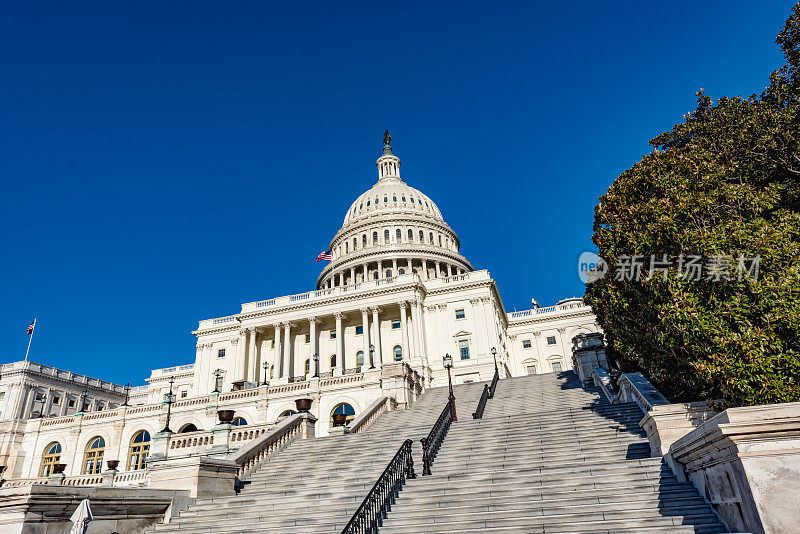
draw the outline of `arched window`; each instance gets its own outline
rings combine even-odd
[[[275,366],[273,363],[270,367],[270,379],[273,379],[274,377],[274,370]]]
[[[415,203],[415,199],[412,197],[411,196],[410,200],[413,205]]]
[[[246,420],[242,417],[237,417],[233,419],[232,424],[232,425],[237,426],[245,426],[248,424]]]
[[[103,438],[99,436],[90,439],[86,447],[82,470],[82,474],[100,474],[102,469],[102,464],[105,447],[105,442]]]
[[[345,422],[345,426],[348,426],[350,422],[354,419],[355,415],[355,411],[352,406],[346,403],[340,403],[332,410],[331,415],[330,424],[332,428],[334,426],[333,421],[333,415],[340,414],[344,414],[346,417]]]
[[[293,415],[297,413],[296,411],[289,409],[290,410],[286,410],[279,415],[279,418],[286,417]]]
[[[149,433],[145,430],[141,430],[134,435],[131,443],[128,458],[127,470],[132,471],[144,469],[146,466],[146,461],[149,451],[151,438]]]
[[[400,229],[398,228],[395,233],[396,235],[396,240],[398,243],[400,242],[402,237],[402,233]]]
[[[398,274],[401,275],[405,274],[405,270],[403,268],[399,268],[398,270]]]
[[[376,270],[373,274],[373,278],[376,280],[380,279],[379,278],[379,274]]]
[[[185,425],[179,429],[178,433],[186,433],[199,431],[195,424],[190,423]]]
[[[348,253],[349,251],[349,242],[345,242],[345,253]]]
[[[336,356],[335,354],[330,357],[330,365],[331,369],[334,369],[336,366]]]
[[[59,463],[62,450],[60,443],[56,442],[52,442],[45,448],[42,459],[39,477],[47,477],[52,473],[53,465]]]
[[[410,228],[408,231],[408,240],[409,242],[413,242],[413,232]]]
[[[376,246],[378,243],[378,235],[377,231],[374,231],[372,235],[373,242],[373,246]]]
[[[400,345],[395,345],[393,349],[394,359],[394,361],[402,361],[403,357],[402,348]]]
[[[421,229],[419,232],[419,242],[424,244],[424,233]]]
[[[392,278],[392,276],[393,274],[391,269],[390,269],[386,271],[386,278]]]
[[[364,362],[364,352],[362,351],[358,351],[356,355],[356,363],[357,371],[361,372],[360,371],[363,366]]]
[[[362,239],[363,247],[366,247],[367,245],[367,238],[366,234],[362,234]]]
[[[310,370],[310,359],[306,359],[304,365],[304,374],[307,375],[309,374]]]
[[[432,232],[430,232],[429,235],[429,242],[432,246],[434,243],[434,236]]]
[[[389,243],[390,239],[390,233],[388,229],[385,229],[384,234],[384,243],[387,244]]]
[[[438,236],[439,246],[441,247],[443,246],[442,241],[442,236],[440,235]]]

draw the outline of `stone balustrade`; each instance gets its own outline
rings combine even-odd
[[[346,432],[351,433],[357,433],[362,432],[368,428],[373,422],[385,412],[390,411],[394,409],[395,401],[392,397],[382,396],[376,400],[361,413],[351,421],[349,427],[344,427]]]

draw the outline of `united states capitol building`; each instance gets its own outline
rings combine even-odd
[[[108,459],[119,460],[116,476],[122,484],[144,484],[154,438],[168,425],[170,454],[190,454],[210,448],[219,409],[234,409],[236,431],[243,437],[262,432],[296,411],[295,399],[312,398],[317,436],[328,435],[336,412],[353,419],[378,399],[388,395],[401,407],[410,406],[424,389],[448,384],[441,356],[450,353],[454,358],[453,379],[456,384],[491,380],[496,360],[504,377],[563,371],[572,367],[572,339],[578,334],[598,331],[592,311],[577,298],[565,299],[554,306],[507,313],[498,288],[487,269],[477,269],[460,252],[460,239],[431,198],[404,182],[387,134],[377,165],[378,180],[345,211],[343,225],[329,243],[332,260],[324,266],[312,291],[248,302],[232,313],[199,321],[195,356],[182,366],[153,370],[145,385],[129,388],[48,365],[21,361],[3,364],[0,382],[0,459],[6,481],[50,476],[54,464],[66,464],[64,475],[75,484],[99,480]]]

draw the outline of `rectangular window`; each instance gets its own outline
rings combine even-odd
[[[400,329],[401,327],[401,322],[398,318],[398,320],[393,320],[391,324],[391,328],[394,329]]]
[[[275,340],[270,340],[270,349],[274,349],[275,347]]]
[[[552,362],[552,368],[553,372],[559,372],[562,370],[561,363],[562,362]]]
[[[470,379],[467,379],[462,382],[465,384],[470,384],[474,382],[474,381]]]
[[[310,332],[309,334],[305,334],[305,343],[310,343],[311,339],[310,338]]]
[[[363,325],[360,325],[355,327],[355,334],[358,335],[362,335],[363,333]]]
[[[60,397],[53,397],[52,405],[58,405],[60,402]],[[5,394],[0,393],[0,399],[1,401],[4,395]]]
[[[464,319],[465,317],[465,310],[463,309],[456,309],[455,312],[455,318],[458,319]]]
[[[188,391],[185,390],[181,392],[181,398],[185,398],[188,397]]]
[[[547,344],[550,345],[554,345],[556,344],[556,340],[555,336],[548,336],[547,339]]]
[[[73,399],[70,399],[68,402],[68,407],[70,408],[74,408],[76,403],[77,402]]]
[[[532,345],[531,340],[527,340],[527,339],[522,341],[523,348],[527,349],[532,347]]]
[[[526,368],[527,375],[535,375],[536,373],[536,366],[534,365],[527,365]]]
[[[330,339],[336,339],[336,331],[334,330],[330,330],[329,333]]]
[[[0,400],[3,400],[5,397],[5,392],[0,392]],[[57,399],[58,398],[54,399],[57,400]]]
[[[461,360],[465,360],[470,358],[468,340],[459,340],[459,351]]]
[[[225,349],[219,349],[218,352],[218,358],[224,358],[225,356]]]

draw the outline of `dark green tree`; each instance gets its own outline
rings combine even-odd
[[[612,346],[632,368],[640,369],[672,402],[722,398],[728,406],[800,401],[800,2],[777,37],[787,64],[770,75],[769,84],[762,93],[748,97],[724,97],[714,102],[700,90],[697,109],[684,117],[684,121],[649,142],[654,150],[616,179],[596,207],[593,240],[612,270],[604,278],[587,286],[586,300],[593,308]],[[682,255],[703,255],[703,277],[691,281],[679,266]],[[749,258],[759,257],[757,275],[736,270],[739,254]],[[641,278],[628,280],[631,269],[617,267],[634,262],[633,255],[642,256]],[[651,271],[651,254],[660,260],[665,253],[669,260]],[[709,263],[717,263],[716,275],[710,277]],[[725,268],[728,255],[733,262]]]

